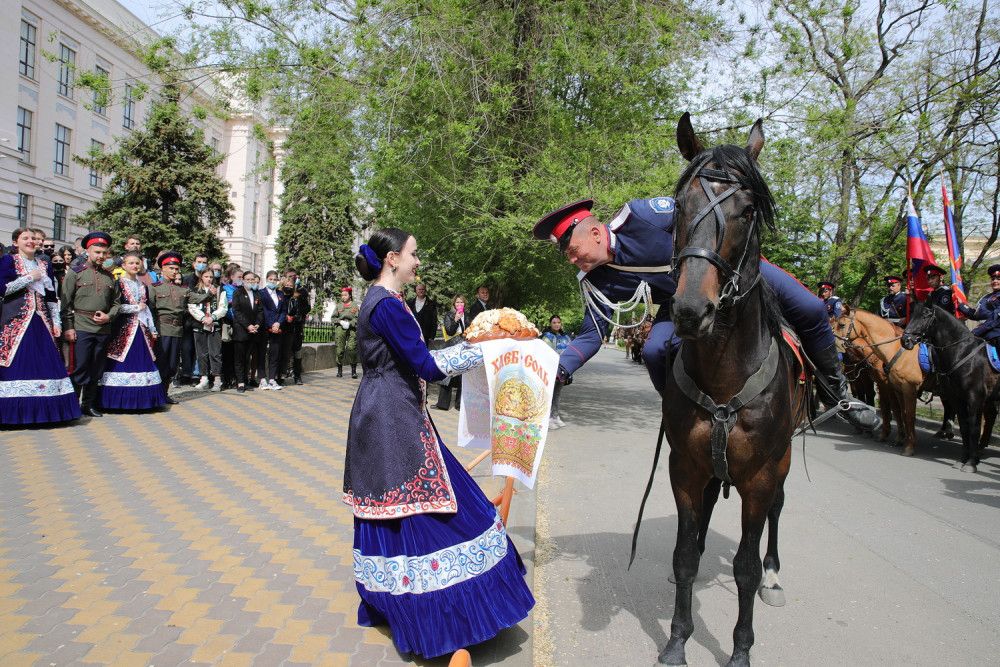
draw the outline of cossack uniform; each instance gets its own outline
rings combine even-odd
[[[102,416],[95,406],[97,384],[103,373],[106,359],[105,350],[120,307],[120,283],[113,276],[110,269],[88,260],[80,265],[75,264],[67,273],[62,286],[61,303],[64,331],[75,330],[76,336],[74,351],[75,364],[71,377],[73,384],[81,394],[81,407],[84,414],[92,416]],[[83,238],[81,244],[85,250],[95,245],[109,247],[112,238],[104,232],[92,232]],[[108,323],[98,325],[92,317],[99,312],[109,315]]]
[[[606,226],[611,261],[578,276],[585,307],[583,323],[579,334],[560,355],[559,379],[564,382],[599,350],[615,310],[632,315],[641,304],[660,306],[642,352],[653,386],[662,393],[671,356],[680,345],[671,317],[671,301],[677,287],[671,268],[675,201],[669,196],[630,200]],[[824,303],[793,276],[762,258],[760,262],[761,275],[775,293],[785,317],[799,335],[806,351],[838,396],[826,397],[834,401],[847,397],[847,388]],[[575,227],[592,215],[593,199],[587,199],[560,208],[541,219],[533,229],[534,238],[554,242],[565,252]],[[870,429],[877,419],[871,409],[855,408],[846,412],[848,420]],[[860,418],[858,413],[869,411],[870,415]]]
[[[957,309],[970,319],[984,322],[974,329],[973,333],[995,346],[1000,345],[1000,287],[995,287],[992,292],[981,297],[975,309],[965,304],[959,304]],[[992,282],[1000,280],[1000,264],[995,264],[989,267],[988,272]]]
[[[880,300],[880,313],[882,317],[897,325],[901,325],[906,316],[907,299],[907,295],[901,291],[893,293],[891,287],[894,285],[902,286],[902,278],[894,275],[889,275],[884,278],[889,293]]]
[[[824,301],[827,311],[828,318],[838,318],[843,314],[844,308],[842,299],[838,296],[832,295],[835,288],[835,284],[828,281],[822,281],[818,283],[820,298]],[[830,290],[830,296],[824,298],[823,294],[825,290]]]
[[[162,277],[162,269],[167,266],[182,266],[182,257],[179,253],[170,251],[165,253],[158,258],[157,265],[161,270],[161,278],[150,286],[150,306],[159,335],[156,344],[156,363],[166,393],[169,389],[169,384],[178,371],[185,320],[187,316],[188,289]],[[204,300],[208,295],[204,293],[194,293],[190,298]],[[176,400],[167,394],[167,403],[176,404]]]
[[[951,314],[957,316],[952,287],[945,285],[941,285],[926,293],[926,301],[928,305],[935,305],[945,310]],[[941,276],[945,275],[946,271],[942,268],[933,264],[929,264],[923,268],[928,277],[936,275]]]

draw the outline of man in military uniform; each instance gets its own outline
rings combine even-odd
[[[959,311],[970,319],[984,322],[974,329],[973,333],[982,338],[992,345],[996,346],[1000,345],[1000,263],[989,266],[988,272],[990,279],[991,292],[981,297],[975,309],[965,304],[958,304]]]
[[[906,317],[907,295],[902,292],[902,278],[894,275],[889,275],[884,278],[889,293],[880,300],[880,312],[881,316],[897,326],[902,326],[903,322]]]
[[[534,238],[555,242],[568,261],[580,269],[578,276],[585,301],[584,319],[579,334],[560,355],[558,379],[565,384],[575,371],[599,350],[618,303],[660,305],[642,353],[654,387],[660,392],[664,389],[670,357],[681,344],[671,321],[671,302],[676,286],[669,262],[673,254],[672,238],[675,208],[674,200],[667,196],[632,200],[607,224],[602,223],[590,212],[594,202],[589,199],[565,206],[545,216],[533,229]],[[791,275],[762,259],[759,271],[776,294],[786,317],[798,333],[808,354],[830,387],[830,395],[824,394],[824,402],[830,405],[848,397],[847,382],[843,375],[834,337],[822,302]],[[848,421],[865,430],[877,428],[881,421],[873,408],[857,405],[843,413]]]
[[[92,232],[84,237],[82,242],[87,258],[86,263],[73,266],[64,279],[61,297],[62,320],[64,325],[64,340],[75,345],[75,365],[71,378],[81,397],[81,407],[83,414],[95,417],[103,416],[95,406],[97,385],[105,366],[105,352],[113,322],[119,312],[120,284],[111,274],[112,260],[107,256],[112,237],[102,232]]]
[[[823,300],[826,307],[828,318],[835,318],[840,317],[843,313],[843,303],[840,297],[833,294],[835,287],[834,283],[827,281],[822,281],[818,283],[818,296]]]
[[[951,287],[942,284],[942,278],[945,273],[945,269],[933,264],[927,264],[924,269],[930,289],[926,297],[928,305],[937,305],[953,315],[957,315]]]
[[[179,402],[169,395],[170,382],[177,372],[179,363],[184,330],[184,322],[188,317],[188,289],[174,282],[180,274],[182,262],[180,253],[169,251],[160,255],[157,260],[157,265],[160,269],[160,279],[150,287],[150,306],[154,316],[159,337],[156,346],[156,364],[170,405]],[[199,303],[210,296],[200,292],[191,294],[192,303]]]

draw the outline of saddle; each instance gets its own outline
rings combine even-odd
[[[987,355],[991,366],[994,372],[1000,373],[1000,355],[996,346],[987,342]]]
[[[799,384],[805,384],[807,380],[807,366],[804,353],[800,339],[793,329],[787,323],[783,322],[781,326],[782,338],[794,354],[800,366],[800,372],[798,380]]]

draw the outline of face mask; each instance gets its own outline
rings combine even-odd
[[[218,278],[221,277],[221,270],[214,270],[213,273],[214,277]]]
[[[196,272],[200,272],[204,271],[206,267],[206,263],[196,263],[194,266]]]
[[[267,288],[271,290],[275,290],[277,287],[277,283],[273,282],[267,282],[266,284]]]
[[[243,286],[243,281],[240,279],[234,279],[232,282],[233,285],[237,287]]]
[[[53,272],[56,274],[64,274],[66,269],[65,268],[65,264],[61,263],[53,263]]]
[[[259,289],[259,285],[255,283],[253,283],[249,285],[249,287],[252,291],[256,291]]]
[[[108,258],[103,261],[102,266],[102,267],[106,269],[110,269],[114,267],[114,261],[112,258]]]

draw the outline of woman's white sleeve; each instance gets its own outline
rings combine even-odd
[[[438,350],[429,351],[439,370],[447,376],[456,376],[483,365],[484,361],[481,345],[464,342],[463,343]]]

